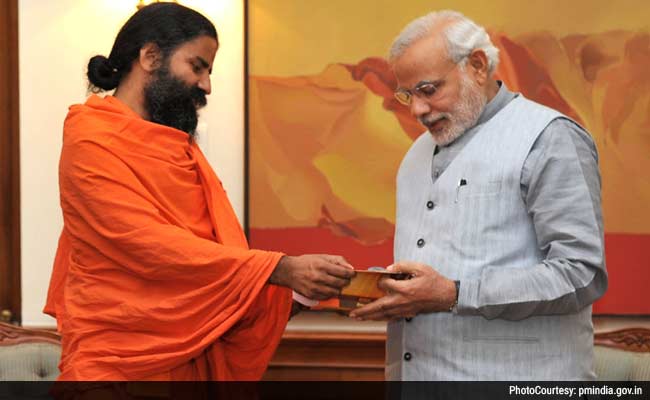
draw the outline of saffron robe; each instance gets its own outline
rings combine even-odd
[[[61,380],[167,380],[171,379],[256,380],[261,378],[278,344],[290,315],[291,290],[267,283],[268,279],[281,257],[281,253],[249,249],[245,236],[220,182],[196,144],[189,141],[185,132],[144,120],[114,96],[91,96],[85,104],[72,106],[65,121],[62,153],[59,168],[60,197],[64,221],[44,312],[55,317],[62,336]]]

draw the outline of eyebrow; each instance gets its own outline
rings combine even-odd
[[[442,79],[439,79],[434,81],[428,80],[424,80],[420,81],[411,88],[415,89],[426,84],[431,84],[437,87],[438,86],[439,86],[442,81]],[[410,91],[412,89],[408,89],[403,87],[399,87],[395,90],[406,90]]]
[[[209,64],[206,60],[199,56],[196,56],[195,59],[200,63],[203,68],[209,68],[209,74],[213,73],[212,72],[212,70],[209,65]]]

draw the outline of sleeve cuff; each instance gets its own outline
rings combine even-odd
[[[308,298],[294,291],[293,290],[292,295],[293,300],[307,307],[313,307],[319,304],[319,301]]]
[[[458,301],[456,311],[457,314],[474,315],[478,313],[477,301],[480,284],[478,280],[462,279],[458,295]]]

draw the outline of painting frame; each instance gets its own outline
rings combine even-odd
[[[619,229],[625,224],[620,224],[613,228],[608,230],[606,224],[608,267],[612,267],[610,275],[610,289],[605,299],[600,301],[594,308],[594,315],[639,316],[650,315],[650,300],[645,300],[648,304],[639,304],[639,299],[633,298],[638,292],[639,280],[643,281],[650,278],[642,268],[644,264],[650,267],[650,253],[646,250],[650,241],[650,225],[646,229],[643,224],[638,226],[628,220],[634,219],[626,215],[626,213],[639,212],[638,205],[633,211],[619,210],[608,213],[619,219],[626,219],[628,225],[634,226],[629,231]],[[255,57],[258,38],[253,25],[257,22],[251,14],[254,10],[255,4],[260,4],[260,0],[247,0],[245,4],[245,67],[246,103],[245,122],[246,132],[245,146],[246,156],[245,175],[246,179],[245,186],[245,210],[246,231],[251,239],[251,245],[255,247],[285,251],[286,249],[270,246],[268,240],[260,240],[256,237],[254,216],[256,212],[250,198],[255,194],[255,181],[251,177],[255,155],[251,153],[251,143],[255,141],[255,133],[251,131],[255,112],[251,104],[251,80],[258,75],[258,70],[251,65],[255,62]],[[332,217],[328,222],[328,229],[335,231],[339,229],[345,232],[350,231],[350,219],[342,221]],[[625,20],[621,19],[622,29],[629,25],[630,39],[625,43],[630,43],[634,38],[634,26],[638,22],[626,13]],[[571,40],[577,40],[582,32],[570,32],[564,36],[560,35],[558,40],[568,49],[571,45]],[[302,78],[309,79],[315,74],[311,69],[303,74],[289,74],[283,69],[277,76],[281,78]],[[560,103],[554,103],[555,107],[580,121],[580,116],[579,112]],[[591,43],[600,40],[615,40],[602,35],[615,30],[607,28],[600,32],[593,33],[593,38]],[[598,74],[612,67],[610,63],[597,66],[604,69],[595,72],[584,67],[582,73],[586,76],[592,73]],[[650,34],[647,30],[640,29],[637,33],[640,41]],[[638,182],[650,181],[650,177],[646,174],[637,176]],[[638,195],[647,197],[649,193],[645,188],[639,188]],[[509,46],[512,41],[510,37],[504,34],[501,38],[501,45],[505,47],[504,42],[510,39]],[[501,34],[502,27],[497,26],[490,33]],[[529,49],[524,49],[537,58],[543,53],[536,53]],[[341,64],[351,65],[351,61],[342,57]],[[318,246],[305,246],[303,250],[316,250]],[[612,183],[614,178],[607,176],[604,184]],[[278,57],[286,55],[287,49],[278,52]],[[590,58],[588,51],[583,51],[581,57]],[[558,74],[550,67],[546,74]],[[537,42],[530,40],[527,44],[534,47]],[[538,85],[536,90],[539,90],[539,82],[535,83],[530,83],[531,87]],[[637,263],[632,266],[627,266],[629,260]],[[441,7],[449,2],[439,1]],[[270,58],[268,48],[264,57]],[[644,220],[650,218],[645,212],[643,216]],[[533,90],[520,85],[519,89]],[[602,91],[611,90],[611,88],[598,88]],[[506,4],[508,0],[503,0],[498,4]],[[468,10],[480,13],[468,6]],[[410,18],[395,18],[399,20],[406,20]],[[518,37],[525,36],[529,33],[525,32]],[[558,81],[550,80],[556,86]],[[616,26],[615,19],[610,25]],[[626,271],[621,272],[620,268],[626,268]],[[606,217],[606,223],[612,224]],[[383,248],[392,248],[392,244]],[[604,199],[611,204],[612,200]],[[273,20],[274,15],[267,18]],[[558,92],[558,88],[550,88]],[[364,267],[368,267],[371,263],[367,263]],[[329,45],[323,44],[324,49]],[[567,103],[564,98],[559,99]],[[589,48],[586,44],[583,49]],[[628,146],[626,151],[631,151]],[[296,250],[294,247],[288,250]],[[597,58],[601,56],[593,56]]]

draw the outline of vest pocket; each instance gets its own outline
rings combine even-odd
[[[457,200],[461,201],[465,198],[482,197],[498,195],[501,191],[502,185],[501,180],[491,180],[493,181],[470,183],[472,182],[467,182],[467,184],[457,187]]]
[[[530,319],[519,321],[499,320],[486,320],[479,317],[468,321],[461,329],[463,343],[470,349],[481,354],[485,357],[504,357],[514,362],[524,362],[533,354],[548,357],[554,357],[560,353],[561,346],[558,345],[556,338],[549,338],[546,332],[545,320]]]
[[[541,340],[537,337],[527,336],[464,336],[463,340],[467,342],[487,342],[495,344],[529,343],[537,343]]]
[[[479,318],[474,318],[472,321],[464,326],[462,332],[463,340],[467,342],[475,342],[495,344],[503,344],[526,343],[531,344],[540,342],[540,338],[535,331],[535,327],[524,321],[490,320],[486,320]]]

